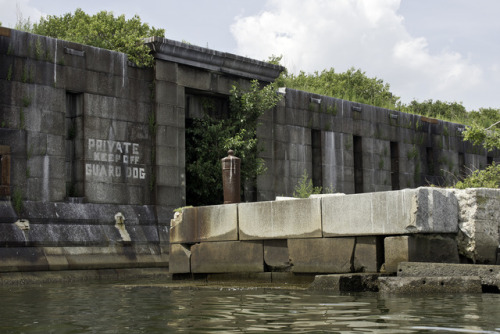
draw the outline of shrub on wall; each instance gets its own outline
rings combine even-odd
[[[493,164],[487,167],[483,170],[476,170],[469,176],[462,181],[457,182],[454,187],[459,189],[474,188],[499,188],[500,184],[500,164]]]

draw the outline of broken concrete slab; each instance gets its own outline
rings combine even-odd
[[[439,263],[404,262],[400,262],[398,266],[397,273],[398,277],[403,277],[424,276],[428,277],[439,276],[453,276],[457,277],[464,276],[479,276],[483,285],[488,285],[497,286],[500,282],[500,266],[494,265],[459,264]]]
[[[195,243],[197,238],[196,233],[197,229],[195,228],[196,218],[196,210],[183,209],[182,212],[176,212],[173,219],[172,218],[170,224],[169,237],[169,241],[171,244],[176,243]]]
[[[353,267],[352,262],[355,242],[355,238],[342,238],[323,238],[291,239],[288,240],[288,249],[293,272],[302,273],[343,273],[352,272]]]
[[[317,237],[322,237],[321,227],[321,199],[297,199],[272,202],[242,203],[238,205],[239,236],[241,240],[283,239]]]
[[[453,192],[445,189],[429,188],[417,188],[394,191],[358,194],[346,196],[322,197],[322,210],[323,236],[327,237],[334,236],[384,235],[392,235],[416,233],[456,233],[458,229],[458,202]]]
[[[384,268],[386,273],[396,272],[400,262],[430,262],[453,263],[459,263],[458,249],[457,244],[453,235],[410,235],[408,236],[402,236],[386,237],[384,240],[385,262]]]
[[[387,294],[425,294],[448,293],[482,293],[481,280],[479,276],[467,276],[465,277],[379,277],[379,292]]]
[[[264,272],[263,245],[262,241],[223,241],[221,242],[207,242],[193,245],[191,248],[191,273],[221,273],[244,272]]]

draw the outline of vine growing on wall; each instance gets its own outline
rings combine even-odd
[[[218,119],[205,110],[203,117],[192,120],[192,125],[186,128],[186,177],[189,183],[187,191],[188,204],[199,205],[221,204],[223,192],[222,188],[221,159],[226,156],[229,149],[234,150],[236,156],[241,159],[241,185],[248,181],[254,179],[266,170],[263,159],[259,158],[259,154],[262,150],[259,146],[258,140],[256,135],[259,117],[267,110],[272,109],[278,102],[280,98],[273,84],[262,87],[256,79],[246,91],[237,86],[232,87],[229,98],[229,107],[230,111],[228,117],[222,119]],[[204,99],[204,107],[213,105]]]

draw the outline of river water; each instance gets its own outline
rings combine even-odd
[[[229,333],[248,332],[253,333],[272,332],[381,333],[500,333],[500,294],[460,295],[406,296],[383,295],[375,293],[361,293],[343,294],[302,290],[287,290],[244,288],[215,288],[179,289],[164,285],[156,285],[97,283],[73,283],[75,284],[10,287],[0,287],[0,333],[168,333],[172,332],[201,333],[212,332]]]

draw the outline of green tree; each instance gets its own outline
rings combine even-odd
[[[256,134],[258,123],[258,119],[265,111],[273,108],[278,102],[280,97],[276,92],[275,85],[271,84],[261,88],[259,82],[254,80],[247,92],[234,85],[231,91],[229,99],[230,109],[229,117],[222,119],[218,119],[206,112],[202,118],[194,119],[192,125],[186,128],[186,168],[188,184],[187,194],[190,204],[197,205],[205,205],[220,204],[222,200],[222,188],[221,159],[227,155],[228,150],[232,149],[241,160],[241,184],[254,179],[265,171],[264,161],[258,155],[263,150],[259,147]]]
[[[464,133],[464,139],[469,141],[476,145],[481,145],[485,147],[489,152],[497,148],[500,148],[500,131],[493,129],[493,125],[494,126],[500,123],[499,121],[487,128],[483,128],[476,124],[474,124],[466,129]]]
[[[132,18],[127,20],[124,15],[115,17],[112,12],[102,11],[94,15],[86,14],[82,9],[78,9],[73,13],[69,13],[59,16],[49,16],[41,18],[39,22],[34,24],[31,29],[24,29],[36,34],[52,37],[116,51],[126,53],[129,60],[140,66],[153,66],[153,58],[148,47],[143,42],[144,38],[153,36],[164,37],[165,33],[164,29],[157,29],[141,22],[140,17],[136,15]]]

